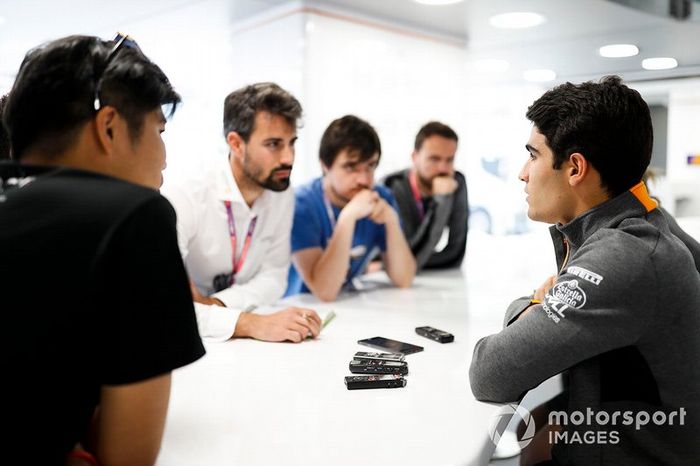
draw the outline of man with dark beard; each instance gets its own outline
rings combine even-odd
[[[209,169],[176,185],[166,186],[163,193],[177,210],[179,246],[189,274],[201,336],[223,340],[233,337],[248,337],[268,341],[303,341],[308,335],[317,336],[320,330],[320,318],[312,309],[288,308],[273,314],[260,315],[245,311],[259,306],[272,304],[284,295],[290,263],[290,237],[295,197],[288,188],[294,159],[297,123],[302,111],[299,101],[274,83],[257,83],[232,92],[224,101],[224,133],[229,149],[228,161],[221,160]]]
[[[454,161],[458,143],[458,136],[450,127],[440,122],[433,121],[424,125],[416,136],[412,157],[413,167],[390,174],[384,179],[384,184],[391,189],[398,203],[403,229],[416,260],[418,269],[435,269],[460,267],[465,253],[468,225],[468,202],[466,181],[464,175],[454,169]],[[447,240],[444,247],[437,246],[444,235]]]

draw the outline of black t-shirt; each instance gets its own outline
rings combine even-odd
[[[16,165],[2,164],[0,170],[5,189],[0,189],[0,305],[2,320],[2,367],[4,415],[3,456],[23,455],[30,464],[63,464],[66,453],[84,436],[99,399],[100,386],[132,383],[166,373],[202,357],[204,350],[198,331],[186,274],[177,245],[175,213],[169,203],[155,191],[116,179],[80,170],[20,168]],[[20,171],[24,175],[36,175],[35,179],[22,187],[8,188],[8,179]],[[22,182],[32,179],[23,175]]]

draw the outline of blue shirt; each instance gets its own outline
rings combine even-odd
[[[341,209],[331,204],[334,218],[331,223],[324,199],[322,178],[318,178],[295,190],[295,208],[291,239],[291,249],[292,253],[309,248],[319,247],[325,249],[332,235],[333,225],[338,217]],[[386,234],[385,227],[366,218],[356,221],[353,237],[350,264],[350,269],[345,280],[344,285],[357,275],[361,274],[370,260],[375,256],[378,251],[384,252],[386,248]],[[288,286],[285,296],[306,292],[310,292],[296,268],[292,265],[289,272],[288,281]],[[375,186],[374,190],[398,212],[398,208],[394,198],[390,191],[385,186]]]

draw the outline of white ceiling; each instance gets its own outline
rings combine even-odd
[[[556,71],[560,80],[581,80],[612,73],[621,74],[628,80],[651,80],[668,77],[700,76],[700,1],[693,1],[693,13],[688,20],[680,21],[634,9],[607,0],[467,0],[457,4],[441,6],[429,6],[418,4],[411,0],[326,0],[314,3],[331,6],[451,37],[466,43],[471,58],[494,58],[505,59],[511,63],[511,71],[505,77],[519,80],[522,70],[530,68],[550,68]],[[490,26],[488,20],[492,15],[514,11],[533,11],[544,15],[547,21],[536,28],[517,30],[499,30]],[[597,53],[598,47],[612,43],[634,43],[640,48],[640,54],[635,57],[615,59],[601,58]],[[656,56],[672,56],[678,60],[679,68],[667,71],[646,71],[641,68],[641,59]],[[663,10],[670,0],[644,0],[636,2]]]
[[[529,68],[553,68],[561,79],[582,79],[612,73],[621,73],[627,80],[641,80],[700,75],[700,2],[693,1],[694,12],[690,20],[680,21],[636,10],[606,0],[470,0],[447,6],[424,6],[409,0],[313,0],[290,2],[286,0],[229,0],[231,21],[242,20],[284,4],[292,3],[359,15],[429,33],[466,45],[469,58],[501,58],[511,62],[511,70],[506,78],[518,79],[522,70]],[[0,50],[0,78],[13,72],[25,51],[45,40],[73,33],[97,34],[106,30],[118,30],[120,24],[157,16],[175,8],[190,7],[200,3],[204,9],[211,0],[122,0],[118,2],[103,0],[0,0]],[[487,23],[492,14],[523,10],[539,12],[548,18],[544,25],[526,30],[496,30]],[[630,42],[639,45],[640,53],[637,57],[617,59],[603,59],[596,54],[601,44]],[[641,58],[652,56],[673,56],[679,61],[679,69],[668,71],[642,71]],[[646,0],[652,3],[666,4],[669,0]]]

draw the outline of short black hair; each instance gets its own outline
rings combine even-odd
[[[74,35],[49,42],[29,51],[22,62],[3,117],[9,131],[14,159],[20,159],[29,149],[38,149],[47,157],[55,156],[70,148],[81,127],[95,115],[94,100],[99,80],[99,97],[102,106],[114,106],[127,123],[132,142],[138,141],[146,114],[164,105],[171,106],[170,116],[181,99],[174,90],[165,74],[136,47],[121,47],[108,63],[108,57],[116,44],[112,41],[104,41],[97,37]]]
[[[10,159],[11,157],[9,134],[4,125],[3,121],[3,117],[4,109],[6,105],[8,99],[8,95],[7,94],[0,96],[0,160]]]
[[[368,160],[377,152],[381,157],[381,146],[379,138],[376,131],[368,122],[353,115],[346,115],[333,121],[324,132],[320,142],[319,157],[325,167],[330,168],[341,151],[345,150],[358,155],[360,161],[364,161]]]
[[[581,153],[600,174],[603,187],[613,196],[617,196],[640,182],[650,161],[653,143],[653,131],[649,107],[638,92],[625,86],[619,76],[605,76],[598,83],[588,82],[576,85],[568,82],[552,89],[539,98],[528,108],[526,116],[545,137],[554,154],[554,168],[558,169],[575,151]]]
[[[417,134],[415,139],[414,148],[417,152],[419,150],[426,139],[434,135],[440,136],[444,138],[453,140],[458,143],[458,137],[455,131],[447,125],[437,121],[431,121],[422,126]]]
[[[269,82],[262,82],[246,86],[231,93],[224,99],[224,110],[223,125],[225,138],[231,132],[235,132],[240,135],[243,140],[247,143],[254,130],[255,117],[257,113],[263,111],[283,117],[291,126],[296,127],[297,121],[301,118],[302,108],[298,100],[288,92],[276,84]]]

